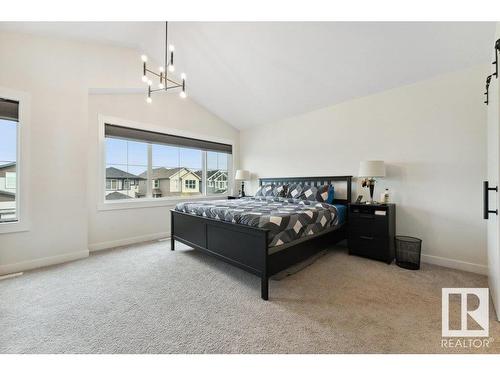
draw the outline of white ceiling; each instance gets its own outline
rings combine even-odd
[[[237,128],[245,128],[271,122],[358,97],[364,96],[478,64],[490,62],[495,23],[454,22],[416,23],[323,22],[319,23],[291,22],[240,22],[230,23],[208,22],[178,22],[169,24],[169,42],[176,45],[176,67],[188,75],[188,93],[201,104]],[[164,46],[164,24],[156,22],[30,23],[18,23],[2,22],[1,29],[96,41],[135,48],[159,61],[163,60]]]

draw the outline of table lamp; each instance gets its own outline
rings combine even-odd
[[[358,177],[363,177],[362,186],[370,188],[370,203],[374,203],[373,198],[374,189],[375,183],[375,177],[385,177],[386,174],[384,161],[376,160],[370,161],[361,161],[360,163]]]
[[[250,179],[250,172],[246,170],[236,170],[235,176],[235,180],[237,181],[241,181],[241,197],[245,197],[244,186],[244,181],[246,181]]]

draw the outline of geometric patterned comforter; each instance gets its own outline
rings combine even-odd
[[[186,202],[177,204],[175,210],[186,213],[239,224],[262,228],[269,230],[269,247],[279,246],[301,238],[317,234],[329,228],[340,225],[336,206],[325,203],[314,201],[277,197],[246,197],[241,199]]]

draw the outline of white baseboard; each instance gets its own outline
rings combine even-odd
[[[41,258],[36,259],[22,262],[14,263],[10,264],[0,265],[0,275],[10,274],[33,269],[67,262],[88,257],[89,255],[89,250],[85,250],[77,252],[67,253],[59,255]]]
[[[125,238],[121,239],[91,244],[89,246],[89,250],[92,252],[109,249],[120,246],[124,246],[128,245],[142,242],[155,240],[170,237],[170,232],[160,232],[151,234]]]
[[[422,262],[441,266],[449,268],[461,270],[470,272],[484,275],[488,275],[488,267],[485,265],[478,264],[466,262],[458,260],[446,258],[424,254],[422,254],[421,257]]]

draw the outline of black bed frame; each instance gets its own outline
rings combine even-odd
[[[269,277],[298,263],[321,251],[329,246],[347,238],[347,216],[345,224],[337,229],[290,246],[273,254],[269,254],[268,241],[268,230],[244,225],[221,221],[171,210],[171,250],[175,250],[175,241],[178,241],[256,275],[261,278],[261,299],[268,300],[268,289]],[[259,178],[259,185],[270,184],[289,184],[299,183],[316,186],[347,182],[346,199],[335,199],[334,203],[347,205],[351,200],[352,176],[330,176],[324,177]]]

